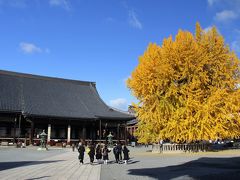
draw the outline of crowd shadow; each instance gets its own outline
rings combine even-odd
[[[24,179],[27,180],[34,180],[46,178],[49,178],[51,176],[42,176],[34,178]]]
[[[61,161],[64,161],[62,160],[56,160],[52,161],[25,161],[9,162],[0,162],[0,171],[1,171],[14,168],[25,166],[35,165],[49,163],[53,163]]]
[[[133,161],[135,160],[129,160],[127,164],[134,164],[139,162],[141,162],[137,160]]]
[[[112,164],[124,164],[124,160],[120,160],[118,163],[114,160],[110,160],[110,162],[109,160],[107,164],[111,165]],[[141,161],[135,160],[136,161],[129,159],[131,160],[128,160],[127,164],[134,164],[139,162]],[[104,164],[104,161],[99,162],[101,163],[96,163],[96,165],[100,164]]]
[[[128,170],[128,174],[131,175],[139,176],[143,176],[151,178],[160,179],[162,180],[167,179],[177,178],[192,179],[204,180],[209,179],[213,180],[216,179],[240,179],[240,157],[232,157],[230,158],[200,158],[197,160],[191,161],[183,164],[171,166],[153,168],[131,169]],[[159,161],[159,164],[161,164],[161,161]]]

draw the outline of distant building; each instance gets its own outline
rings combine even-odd
[[[138,127],[137,122],[138,124],[138,122],[137,118],[135,118],[127,122],[127,137],[129,142],[134,141],[138,140],[137,139],[134,133],[135,133]],[[129,115],[130,113],[132,116],[136,116],[135,113],[134,108],[133,110],[133,106],[130,105],[128,108]]]
[[[0,141],[13,141],[27,139],[29,145],[38,140],[38,134],[44,130],[48,135],[48,143],[53,143],[59,141],[63,141],[69,143],[79,141],[79,139],[88,140],[105,140],[107,135],[111,132],[116,140],[126,140],[126,122],[135,118],[135,117],[129,114],[123,113],[107,106],[100,97],[98,93],[94,82],[89,82],[49,77],[27,74],[5,71],[0,71]]]

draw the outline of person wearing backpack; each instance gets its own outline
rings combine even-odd
[[[103,152],[103,156],[104,164],[107,164],[109,159],[108,154],[110,152],[111,152],[107,147],[107,145],[105,145],[102,152]]]
[[[78,158],[80,162],[80,164],[83,164],[84,155],[85,149],[84,145],[80,142],[79,145],[78,150],[79,154]]]

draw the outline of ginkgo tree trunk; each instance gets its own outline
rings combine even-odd
[[[203,31],[198,22],[196,25],[196,34],[190,32],[179,30],[174,40],[171,36],[163,41],[161,46],[151,43],[142,56],[140,56],[138,66],[135,68],[127,82],[129,88],[139,101],[139,103],[134,105],[139,122],[136,134],[140,142],[156,142],[162,139],[168,139],[174,142],[190,142],[198,140],[207,140],[219,138],[235,138],[240,136],[240,90],[239,86],[240,82],[240,62],[236,54],[225,44],[224,39],[217,31],[215,27],[208,31]]]

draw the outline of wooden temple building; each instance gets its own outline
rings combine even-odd
[[[44,129],[47,134],[47,139],[48,143],[54,144],[54,142],[65,142],[69,144],[73,142],[79,141],[79,139],[95,141],[105,141],[107,136],[111,132],[114,140],[126,140],[127,136],[126,127],[128,121],[136,118],[132,115],[123,113],[106,105],[100,97],[98,93],[94,82],[89,82],[49,77],[5,71],[0,70],[0,141],[16,142],[18,140],[27,139],[27,144],[32,144],[39,140],[38,136]]]
[[[129,142],[137,142],[137,138],[135,134],[136,131],[138,127],[138,119],[136,118],[133,119],[127,122],[127,138]],[[137,113],[134,111],[134,107],[130,105],[128,108],[128,113],[132,115],[132,116],[136,116],[135,114]]]

